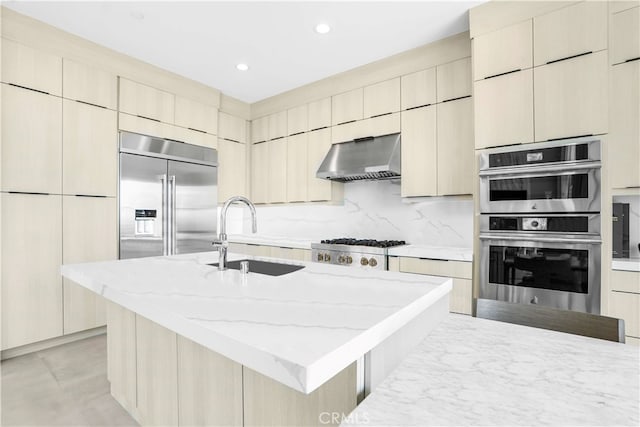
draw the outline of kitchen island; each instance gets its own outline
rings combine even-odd
[[[217,262],[217,252],[71,265],[62,266],[62,275],[101,295],[108,301],[108,375],[113,396],[142,424],[188,425],[201,424],[250,425],[293,425],[326,424],[320,415],[326,413],[348,414],[365,394],[376,386],[432,328],[447,316],[451,279],[390,272],[375,272],[314,263],[298,263],[303,269],[277,277],[254,273],[244,275],[236,270],[219,271],[209,264]],[[229,254],[230,260],[251,257]],[[261,259],[288,263],[283,260]]]

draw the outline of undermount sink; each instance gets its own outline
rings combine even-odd
[[[249,272],[274,276],[280,276],[294,272],[304,268],[304,266],[300,265],[285,264],[274,262],[255,260],[242,259],[242,260],[227,261],[227,268],[231,269],[240,270],[241,266],[241,262],[246,261],[249,263]],[[218,267],[218,263],[212,263],[211,266]]]

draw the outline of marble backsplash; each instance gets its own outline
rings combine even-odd
[[[276,236],[284,238],[317,240],[342,237],[404,240],[412,244],[472,248],[473,224],[473,200],[469,197],[442,197],[422,198],[418,200],[403,200],[400,196],[400,185],[389,181],[362,181],[345,184],[344,204],[336,205],[306,203],[257,207],[258,227],[258,234],[264,236]],[[238,208],[229,208],[227,224],[228,234],[247,234],[251,231],[248,209]]]

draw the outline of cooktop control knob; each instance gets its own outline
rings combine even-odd
[[[338,263],[341,264],[345,263],[346,261],[346,259],[344,255],[340,255],[338,258]]]
[[[330,254],[326,253],[328,254],[324,254],[324,260],[325,262],[329,262],[331,261],[331,257]]]
[[[364,266],[368,265],[369,261],[366,257],[362,257],[360,261],[360,263],[363,267]]]
[[[370,258],[369,260],[369,264],[371,267],[375,267],[377,266],[377,262],[375,258]]]
[[[318,262],[322,262],[324,258],[323,254],[322,253],[318,253],[317,256],[317,260]]]
[[[346,263],[348,264],[352,264],[353,260],[351,256],[347,256],[346,259]]]

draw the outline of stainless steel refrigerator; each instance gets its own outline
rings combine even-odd
[[[119,250],[121,259],[210,251],[217,232],[217,151],[213,149],[126,132],[120,132],[120,180],[119,187],[120,241]]]

